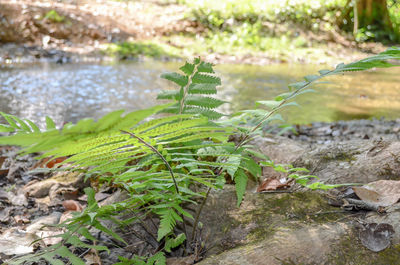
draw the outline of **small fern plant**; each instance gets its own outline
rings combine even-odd
[[[202,61],[198,58],[196,58],[193,63],[186,62],[185,65],[180,68],[182,74],[174,72],[162,74],[161,77],[173,82],[179,86],[179,90],[163,90],[158,94],[157,99],[164,99],[173,100],[174,104],[163,111],[176,114],[181,114],[185,113],[190,114],[200,114],[207,117],[212,120],[216,120],[222,117],[223,115],[215,109],[227,102],[211,96],[217,94],[217,86],[221,85],[221,79],[215,75],[212,64]]]
[[[187,63],[180,69],[184,74],[170,73],[162,76],[178,85],[180,89],[161,92],[158,98],[171,100],[171,103],[133,112],[122,117],[122,111],[112,112],[96,122],[90,119],[84,119],[75,124],[67,124],[61,129],[56,129],[53,121],[47,117],[47,128],[41,131],[35,123],[8,114],[0,113],[9,124],[0,126],[0,132],[5,132],[11,135],[0,137],[0,144],[23,146],[21,153],[42,153],[41,157],[69,157],[63,163],[63,169],[84,172],[88,180],[95,179],[104,185],[109,184],[124,190],[131,196],[125,201],[101,207],[95,202],[93,189],[84,190],[88,196],[88,207],[60,226],[68,231],[59,237],[63,240],[58,244],[49,246],[34,254],[9,261],[8,264],[21,264],[27,261],[38,261],[42,259],[57,265],[66,260],[74,264],[84,264],[77,249],[83,248],[107,251],[106,247],[93,235],[93,231],[101,231],[124,243],[123,238],[102,223],[106,220],[112,220],[120,226],[139,224],[153,240],[153,249],[143,257],[136,256],[132,259],[121,258],[120,264],[165,264],[166,255],[180,245],[187,254],[195,252],[196,233],[200,215],[209,193],[214,188],[222,188],[227,177],[234,181],[239,205],[244,196],[248,176],[252,175],[257,178],[261,173],[261,166],[271,166],[277,170],[282,169],[291,173],[291,168],[271,163],[265,155],[259,154],[251,142],[254,136],[260,134],[262,126],[273,119],[281,119],[276,113],[281,109],[295,104],[291,100],[300,94],[308,92],[308,87],[324,77],[349,71],[358,71],[370,69],[374,67],[390,67],[394,65],[388,60],[400,61],[400,48],[392,48],[380,54],[354,63],[338,65],[334,70],[321,70],[319,74],[305,77],[305,81],[290,85],[292,91],[280,95],[271,101],[262,101],[258,102],[264,109],[242,111],[225,120],[218,120],[223,115],[215,109],[225,102],[209,96],[215,94],[220,81],[215,75],[211,65],[197,59],[192,63]],[[299,184],[313,188],[326,188],[326,186],[309,184],[308,178],[296,173],[291,175]],[[156,233],[146,228],[145,220],[158,219],[158,229]],[[196,204],[201,200],[195,215],[184,206],[188,204]],[[239,140],[235,143],[229,140],[234,134],[239,134]],[[122,214],[131,213],[130,217],[126,219],[116,218]],[[254,156],[268,161],[259,163],[255,161]],[[192,223],[191,234],[186,225],[187,221]],[[152,116],[161,112],[170,115]]]

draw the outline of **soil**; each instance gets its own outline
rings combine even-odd
[[[163,36],[167,36],[175,34],[195,34],[204,32],[204,27],[186,16],[188,9],[183,5],[153,0],[130,1],[82,0],[55,1],[51,0],[12,0],[14,1],[0,0],[0,62],[12,63],[19,62],[34,62],[48,60],[60,63],[83,61],[98,61],[111,59],[103,53],[103,44],[130,41],[154,40],[164,42],[173,46],[180,46],[167,39],[161,40]],[[368,54],[382,51],[385,47],[379,44],[364,44],[359,46],[336,33],[331,33],[316,35],[311,33],[303,34],[309,41],[321,41],[328,44],[328,51],[320,51],[318,57],[311,62],[294,54],[286,57],[296,63],[326,63],[333,60],[355,60],[364,57]],[[215,63],[242,63],[263,65],[282,62],[273,58],[266,53],[254,55],[233,55],[219,54],[203,55],[207,61]],[[61,21],[46,16],[49,11],[56,11]]]

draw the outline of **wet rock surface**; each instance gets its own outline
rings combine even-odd
[[[234,195],[231,194],[230,208],[220,202],[228,203],[226,190],[209,200],[207,214],[222,209],[227,209],[219,220],[207,216],[205,222],[211,222],[204,227],[212,227],[211,232],[219,243],[207,254],[211,255],[199,264],[355,264],[397,264],[400,257],[400,242],[399,203],[386,207],[384,213],[354,208],[348,212],[340,208],[328,208],[332,197],[345,196],[345,188],[327,192],[312,192],[308,191],[284,194],[280,193],[253,193],[255,188],[250,188],[242,205],[238,210],[234,205]],[[321,123],[298,127],[299,134],[287,134],[283,137],[270,136],[255,139],[254,143],[259,147],[261,151],[277,163],[288,163],[307,168],[325,183],[368,183],[378,180],[400,180],[399,161],[400,152],[399,135],[399,121],[366,120],[331,123]],[[280,176],[275,172],[268,169],[263,171],[263,178]],[[375,228],[380,226],[390,228],[385,232]],[[286,206],[281,204],[280,198],[285,198]]]

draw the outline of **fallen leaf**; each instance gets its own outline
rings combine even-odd
[[[45,158],[41,160],[32,167],[32,169],[48,167],[46,168],[52,168],[56,166],[57,164],[62,162],[66,160],[68,158],[66,157],[61,157],[57,158],[54,158],[56,159],[50,158]]]
[[[3,177],[8,175],[9,171],[9,169],[0,169],[0,177]]]
[[[395,232],[392,225],[384,223],[370,223],[365,226],[365,229],[361,230],[359,234],[359,237],[363,245],[372,251],[377,252],[381,251],[387,248],[390,244],[390,240],[392,236]]]
[[[258,186],[257,191],[257,192],[270,191],[285,188],[289,186],[289,184],[285,181],[281,181],[280,179],[274,178],[267,178]]]
[[[101,260],[96,250],[92,249],[84,256],[84,257],[86,265],[102,265]]]
[[[396,203],[400,200],[400,181],[388,180],[381,180],[373,182],[368,184],[361,187],[352,187],[358,197],[362,200],[367,202],[376,204],[384,207],[392,205]]]
[[[83,210],[83,206],[78,202],[73,200],[67,200],[62,203],[63,207],[67,210],[65,211],[79,211],[79,212]]]
[[[30,220],[25,216],[17,215],[13,217],[16,223],[19,224],[25,224],[30,222]]]
[[[6,159],[8,157],[2,156],[0,156],[0,169]]]

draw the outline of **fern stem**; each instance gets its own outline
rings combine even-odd
[[[149,144],[140,137],[136,135],[133,133],[127,131],[121,130],[122,133],[125,133],[136,139],[148,147],[161,158],[164,163],[167,167],[170,173],[172,179],[174,183],[176,194],[180,194],[179,189],[172,169],[168,162],[164,157],[156,148]]]
[[[127,131],[121,130],[122,134],[123,133],[129,134],[132,137],[137,139],[138,141],[142,143],[148,147],[161,158],[164,163],[167,167],[169,171],[174,183],[175,189],[176,194],[180,194],[178,186],[172,169],[168,162],[160,152],[155,148],[151,145],[149,144],[140,137],[136,135],[133,133]],[[183,227],[185,235],[187,236],[187,232],[186,227],[184,220],[184,217],[181,213],[180,216],[182,218],[183,222]]]
[[[192,74],[188,77],[188,81],[186,85],[183,88],[183,93],[182,98],[180,102],[180,109],[179,114],[182,114],[184,110],[185,106],[185,97],[187,96],[189,87],[192,83],[192,80],[194,76],[197,72],[198,65],[199,65],[201,61],[200,60],[199,64],[194,63],[194,68]]]
[[[315,81],[314,79],[313,81],[309,81],[299,88],[295,90],[287,97],[283,99],[279,105],[273,108],[272,109],[269,113],[265,115],[257,125],[253,127],[251,131],[247,133],[244,137],[235,148],[235,151],[242,146],[245,142],[245,141],[249,139],[252,133],[256,131],[262,124],[276,112],[278,111],[280,107],[285,104],[291,99],[294,97],[305,88]],[[326,76],[330,74],[336,70],[332,70],[328,72],[321,76],[321,78]]]
[[[137,213],[133,210],[129,208],[128,208],[131,213],[137,218],[144,229],[157,243],[157,238],[151,233],[150,229],[147,225],[141,218],[141,217],[137,215]]]
[[[197,227],[199,222],[199,218],[203,208],[205,204],[211,190],[211,187],[209,187],[205,196],[197,212],[196,213],[195,220],[193,226],[193,228],[191,236],[191,241],[193,242],[194,238],[195,239]]]

